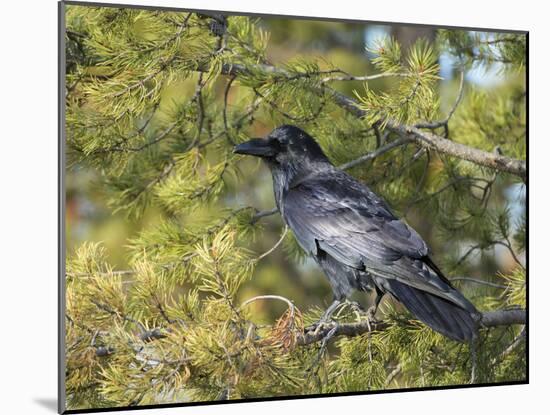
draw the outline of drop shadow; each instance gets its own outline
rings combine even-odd
[[[57,413],[57,399],[53,398],[36,398],[35,397],[34,402],[43,407],[55,413]]]

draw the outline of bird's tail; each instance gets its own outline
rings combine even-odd
[[[471,341],[476,335],[481,315],[469,301],[464,298],[464,305],[458,305],[452,302],[437,296],[410,286],[395,280],[389,281],[392,295],[400,302],[417,318],[436,331],[454,340],[461,342]],[[461,296],[458,291],[455,292]]]

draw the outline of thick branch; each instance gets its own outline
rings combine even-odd
[[[443,138],[430,132],[426,132],[414,127],[404,126],[393,122],[388,124],[388,128],[404,138],[408,138],[420,145],[426,148],[436,150],[442,153],[472,162],[478,165],[505,172],[521,177],[526,182],[527,172],[525,161],[511,158],[501,155],[495,152],[493,153],[482,150]]]
[[[449,140],[429,132],[423,131],[415,127],[403,125],[390,119],[386,124],[388,129],[399,135],[404,139],[412,141],[426,148],[436,150],[442,153],[468,161],[484,167],[487,167],[519,176],[525,181],[527,175],[526,162],[521,160],[510,158],[496,153],[492,153]],[[320,94],[328,93],[337,105],[358,118],[363,118],[367,113],[360,108],[355,100],[322,84],[317,88]],[[283,77],[292,77],[287,71],[270,65],[254,65],[254,70]],[[251,72],[246,66],[239,64],[225,64],[222,69],[222,73],[233,76]]]
[[[483,313],[481,324],[485,327],[492,327],[508,325],[519,324],[526,324],[526,310],[522,309],[513,309],[509,310],[504,310],[492,311]]]
[[[445,154],[469,161],[481,166],[487,167],[519,176],[525,181],[527,173],[526,165],[525,161],[511,158],[496,153],[492,153],[449,140],[429,132],[423,131],[415,127],[403,125],[390,120],[386,123],[388,129],[404,138],[413,141],[422,146],[429,149],[433,149]],[[337,104],[352,114],[358,117],[362,117],[366,115],[365,111],[359,108],[356,101],[336,91],[332,91],[333,98]]]
[[[322,326],[319,330],[306,332],[298,338],[298,344],[302,345],[306,345],[318,342],[325,338],[330,331],[334,330],[332,337],[341,336],[357,336],[372,331],[379,331],[388,327],[388,322],[369,323],[366,319],[364,321],[353,323],[345,323],[339,324],[333,323]],[[522,309],[515,309],[511,310],[502,310],[487,312],[483,313],[481,325],[486,328],[509,325],[526,323],[526,311]]]

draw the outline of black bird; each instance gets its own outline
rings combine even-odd
[[[234,149],[235,153],[257,156],[266,161],[271,170],[276,203],[284,221],[293,231],[300,245],[321,267],[330,281],[334,295],[334,301],[325,314],[326,319],[354,289],[362,291],[376,290],[375,304],[369,311],[372,317],[383,295],[389,293],[405,306],[413,315],[433,329],[456,341],[471,341],[476,335],[481,314],[461,293],[457,291],[430,258],[427,245],[417,232],[394,215],[384,200],[375,194],[366,186],[332,164],[314,139],[304,131],[294,126],[284,125],[275,129],[265,138],[256,138],[238,145]]]

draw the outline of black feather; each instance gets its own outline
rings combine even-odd
[[[400,302],[417,318],[436,331],[454,340],[462,342],[469,341],[476,335],[476,330],[479,320],[479,315],[474,311],[473,313],[449,301],[435,295],[417,289],[394,280],[389,282],[389,292]]]

